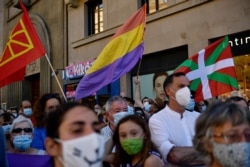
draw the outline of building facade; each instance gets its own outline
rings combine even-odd
[[[37,28],[40,36],[44,36],[43,42],[49,51],[53,66],[59,70],[59,78],[65,94],[67,95],[68,99],[74,99],[74,95],[75,89],[80,80],[91,65],[119,27],[135,12],[140,8],[145,1],[148,3],[147,12],[146,30],[144,39],[145,43],[145,48],[139,72],[141,83],[142,96],[148,96],[153,98],[155,94],[152,81],[154,74],[161,72],[167,72],[169,75],[180,63],[196,53],[217,39],[225,36],[229,36],[235,62],[239,85],[243,93],[249,96],[250,82],[250,64],[248,63],[250,52],[250,0],[244,0],[163,0],[66,0],[62,1],[38,0],[31,0],[29,12],[43,17],[44,24],[47,26],[49,39]],[[27,74],[24,82],[12,84],[1,89],[2,92],[6,94],[1,102],[10,103],[11,94],[11,90],[17,90],[18,95],[14,96],[19,100],[28,94],[23,92],[31,92],[30,98],[34,98],[34,90],[36,86],[32,86],[33,81],[28,78],[34,78],[39,84],[39,95],[45,92],[59,92],[58,86],[53,77],[51,77],[51,71],[46,63],[45,58],[40,58],[40,70],[35,74]],[[92,98],[86,100],[96,103],[96,95],[100,97],[100,101],[104,101],[111,95],[122,93],[129,97],[133,97],[134,91],[133,79],[138,74],[138,65],[119,80],[94,93]],[[17,11],[18,14],[13,14],[16,9],[11,4],[12,0],[5,0],[4,15],[4,38],[3,43],[7,41],[8,33],[17,21],[20,15],[20,10]],[[61,80],[61,70],[65,70],[64,75]]]
[[[64,50],[64,1],[40,0],[22,0],[28,11],[32,22],[39,36],[54,69],[60,69],[66,66],[64,59],[66,60]],[[52,92],[56,92],[60,93],[60,89],[53,75],[51,75],[51,70],[48,62],[44,56],[26,66],[26,73],[24,81],[20,82],[16,82],[1,88],[1,105],[7,108],[15,106],[20,107],[21,100],[27,99],[34,103],[42,94]],[[19,0],[2,0],[1,3],[1,15],[3,19],[1,19],[2,32],[1,36],[3,37],[1,43],[1,53],[2,53],[7,42],[11,32],[14,27],[19,21],[23,11],[19,7]],[[59,76],[60,84],[62,81]]]
[[[152,98],[155,96],[152,80],[154,74],[165,71],[169,74],[183,61],[196,53],[217,39],[228,35],[237,67],[238,80],[243,93],[247,94],[250,87],[248,78],[250,77],[248,64],[241,64],[248,61],[250,52],[250,22],[249,18],[250,0],[244,0],[237,1],[231,0],[218,0],[220,1],[211,0],[145,0],[148,2],[146,27],[145,36],[145,48],[141,66],[139,73],[141,80],[141,84],[142,96],[148,96]],[[72,1],[66,2],[66,19],[68,64],[70,65],[88,61],[97,57],[100,52],[109,41],[118,28],[146,1],[144,0],[75,0],[75,6],[72,6]],[[118,92],[125,92],[126,96],[133,97],[134,91],[133,78],[137,75],[138,67],[137,65],[131,72],[122,77],[119,84]],[[79,80],[72,81],[70,82],[64,82],[65,90],[73,92]],[[75,93],[70,93],[71,98]],[[245,69],[242,71],[242,65]],[[100,95],[104,92],[100,93],[96,92]],[[111,92],[106,92],[112,94]]]

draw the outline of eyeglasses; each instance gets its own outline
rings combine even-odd
[[[23,131],[26,133],[31,133],[32,132],[32,128],[16,128],[12,130],[12,133],[21,133]]]
[[[223,138],[225,142],[230,143],[234,143],[241,142],[242,136],[244,135],[246,141],[250,141],[250,132],[249,130],[247,131],[242,132],[244,133],[240,133],[236,131],[231,131],[223,133],[215,134],[212,136],[215,137]]]

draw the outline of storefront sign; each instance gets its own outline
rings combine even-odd
[[[248,31],[242,32],[230,35],[229,36],[229,42],[231,46],[232,50],[232,52],[233,56],[237,56],[246,54],[250,54],[250,30]]]
[[[65,79],[74,79],[83,77],[86,73],[86,72],[92,65],[94,61],[95,60],[90,60],[92,61],[88,61],[77,64],[72,65],[65,68]]]

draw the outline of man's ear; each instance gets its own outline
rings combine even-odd
[[[171,90],[170,87],[165,87],[165,92],[168,97],[170,97]]]
[[[112,114],[110,112],[106,112],[105,115],[108,122],[110,121]]]
[[[46,152],[50,155],[54,157],[57,156],[61,155],[61,145],[53,139],[49,137],[48,136],[45,140],[45,144]]]

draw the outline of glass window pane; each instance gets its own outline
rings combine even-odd
[[[159,10],[167,7],[167,0],[159,0]]]

